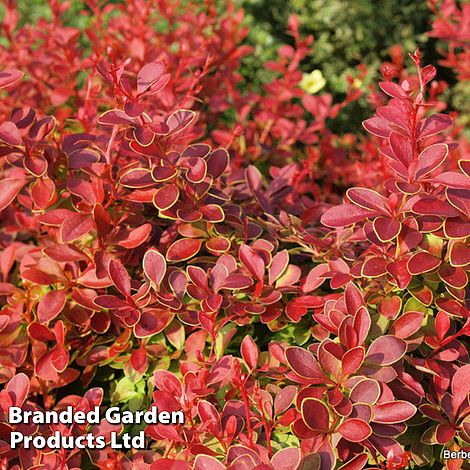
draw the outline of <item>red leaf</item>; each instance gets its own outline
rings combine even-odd
[[[186,178],[192,183],[196,184],[201,182],[205,179],[207,172],[207,166],[206,162],[203,158],[197,157],[189,157],[181,160],[179,164],[181,168],[187,169]]]
[[[229,155],[226,149],[220,148],[212,152],[207,159],[207,170],[208,174],[212,176],[215,179],[222,175],[227,168],[229,164]]]
[[[422,151],[418,158],[418,164],[415,176],[417,180],[423,179],[427,176],[444,162],[447,157],[449,150],[447,144],[435,144],[428,147]]]
[[[263,259],[253,249],[247,245],[241,245],[239,249],[239,257],[243,264],[254,277],[258,280],[262,280],[264,277],[265,267]]]
[[[116,242],[118,245],[128,249],[132,249],[137,247],[144,243],[148,237],[152,229],[151,224],[143,224],[143,225],[132,230],[126,234],[126,238],[120,240]]]
[[[297,388],[293,385],[289,385],[280,390],[276,395],[274,399],[274,415],[276,416],[280,414],[285,412],[293,402],[295,398],[297,392]]]
[[[225,216],[223,209],[219,206],[215,204],[209,204],[199,208],[199,210],[205,220],[212,223],[219,223],[224,220]]]
[[[117,309],[128,308],[129,304],[124,300],[117,297],[113,295],[100,295],[95,297],[93,301],[96,305],[103,308],[112,309]]]
[[[25,158],[23,161],[23,165],[26,170],[35,177],[39,177],[44,176],[48,168],[48,161],[44,158],[39,156],[34,158]]]
[[[258,347],[254,341],[250,336],[245,336],[241,344],[241,354],[243,358],[249,369],[254,370],[257,366],[258,361],[259,351]]]
[[[299,448],[289,447],[281,449],[272,457],[271,462],[271,466],[268,468],[274,468],[286,470],[295,470],[302,467],[299,467],[301,456],[301,452]],[[257,467],[262,470],[259,466]]]
[[[73,214],[73,212],[67,209],[52,209],[39,217],[39,221],[43,224],[51,226],[55,226],[59,227],[63,222],[67,218]]]
[[[182,154],[182,159],[180,159],[179,164],[180,164],[187,158],[203,158],[207,157],[211,150],[211,147],[207,144],[200,143],[196,144],[192,144],[185,148]]]
[[[369,133],[378,137],[384,138],[388,138],[391,132],[391,130],[386,120],[382,119],[378,117],[372,117],[362,122],[363,126]]]
[[[362,470],[366,464],[368,460],[368,454],[364,452],[355,456],[354,458],[350,459],[347,463],[342,466],[341,466],[339,470]]]
[[[325,277],[329,270],[328,265],[325,263],[318,265],[311,269],[309,273],[305,279],[301,283],[301,287],[302,293],[306,294],[313,291],[324,283],[327,277]]]
[[[370,210],[351,204],[342,204],[329,209],[321,216],[321,223],[327,227],[336,228],[347,226],[378,214],[378,212],[373,212]]]
[[[452,379],[451,385],[453,401],[453,411],[456,415],[460,406],[467,398],[470,392],[470,364],[466,364],[458,369],[455,373]]]
[[[396,318],[400,312],[402,305],[402,301],[400,297],[395,295],[388,297],[384,297],[380,303],[379,310],[380,314],[387,318],[387,319],[392,320]]]
[[[458,164],[463,173],[469,177],[470,177],[470,160],[468,159],[462,159],[458,161]]]
[[[435,327],[438,338],[442,340],[444,338],[450,327],[450,318],[445,312],[441,311],[436,315],[435,326]]]
[[[154,167],[153,167],[151,175],[152,175],[152,179],[156,181],[157,182],[164,182],[174,178],[176,175],[177,177],[178,172],[175,168],[171,168],[163,166],[156,166]]]
[[[130,296],[131,292],[131,284],[129,275],[127,271],[124,267],[119,261],[115,259],[111,259],[109,266],[109,274],[112,281],[116,288],[125,296]]]
[[[13,405],[21,407],[28,395],[30,386],[30,382],[27,376],[23,373],[19,373],[13,377],[8,382],[5,387],[5,391],[9,394],[12,400]]]
[[[5,282],[8,278],[8,273],[9,273],[15,261],[15,255],[18,248],[13,244],[9,244],[0,254],[0,272],[2,275]]]
[[[329,344],[328,340],[324,340],[326,341],[321,343],[317,354],[318,360],[321,365],[322,369],[336,382],[340,381],[341,375],[341,360],[332,353],[329,349],[334,345],[330,342]]]
[[[441,298],[436,298],[435,302],[437,307],[447,313],[453,316],[461,316],[459,317],[467,316],[465,307],[461,305],[458,301],[448,298]]]
[[[55,370],[59,373],[63,373],[66,369],[70,360],[70,356],[68,352],[64,349],[55,349],[51,354],[51,363]]]
[[[225,470],[225,466],[215,458],[208,455],[200,454],[196,456],[192,469],[193,470]],[[157,470],[160,470],[160,467],[156,467]]]
[[[239,274],[234,274],[228,276],[223,283],[223,288],[230,289],[243,289],[250,286],[254,283],[251,278],[247,276]]]
[[[440,278],[447,284],[455,288],[460,289],[464,288],[468,283],[468,278],[466,273],[464,269],[458,267],[454,267],[446,263],[440,266],[438,273]]]
[[[51,133],[54,128],[56,124],[56,120],[54,117],[48,116],[36,122],[30,129],[28,134],[30,138],[36,142],[39,142],[44,139],[47,135]]]
[[[141,103],[137,103],[129,101],[124,104],[124,110],[127,115],[131,117],[137,117],[141,115],[144,112],[145,108]]]
[[[83,236],[89,232],[93,227],[93,218],[89,215],[84,215],[77,213],[73,213],[65,218],[61,225],[60,232],[60,238],[63,243],[68,243],[77,239]]]
[[[179,460],[173,460],[165,458],[153,461],[150,466],[150,470],[194,470],[189,463]],[[174,426],[170,427],[166,425],[159,424],[151,427],[158,428],[160,432],[159,436],[164,439],[173,440],[177,436],[180,440],[178,432]],[[168,434],[168,432],[171,428],[172,432]],[[165,429],[165,434],[162,433]]]
[[[451,246],[450,259],[451,265],[461,267],[467,266],[470,262],[470,247],[465,243],[460,242],[456,242]]]
[[[421,312],[406,312],[399,318],[393,323],[390,329],[390,333],[399,338],[405,339],[411,336],[418,331],[421,327],[425,315]]]
[[[166,260],[176,262],[186,260],[191,258],[196,255],[199,251],[202,244],[202,240],[198,239],[194,239],[184,238],[176,241],[169,247],[166,256]]]
[[[401,224],[398,220],[382,217],[376,217],[373,222],[373,227],[376,234],[380,241],[384,242],[388,242],[392,240],[398,236],[400,232],[401,228]]]
[[[365,302],[362,294],[358,287],[352,282],[349,282],[345,290],[344,294],[344,298],[346,306],[348,313],[352,314],[352,315],[356,313],[361,307],[365,306]]]
[[[365,307],[361,307],[357,312],[354,318],[353,323],[354,330],[357,336],[357,344],[360,345],[364,344],[370,329],[371,325],[371,319],[370,315],[368,311]]]
[[[449,217],[455,217],[460,215],[459,211],[446,201],[439,199],[434,196],[426,196],[418,200],[413,206],[412,210],[417,213],[420,214]]]
[[[182,392],[182,388],[181,383],[174,373],[164,370],[156,370],[153,375],[154,381],[157,388],[167,392],[174,396],[179,397]]]
[[[51,179],[47,177],[37,178],[30,186],[30,190],[31,198],[35,206],[35,209],[43,210],[47,208],[53,204],[56,200],[55,185]]]
[[[375,339],[369,347],[366,358],[366,362],[384,366],[393,364],[403,357],[406,351],[406,342],[401,339],[391,335],[385,335]]]
[[[170,115],[166,120],[166,124],[169,129],[168,135],[173,135],[181,131],[189,126],[195,118],[196,114],[195,112],[188,110],[178,110]]]
[[[358,346],[347,351],[344,355],[342,359],[342,371],[343,375],[350,375],[355,373],[359,369],[363,362],[365,354],[365,350],[362,346]]]
[[[143,312],[138,322],[134,327],[134,333],[137,338],[145,338],[156,334],[163,330],[169,325],[173,318],[173,314],[169,310],[149,309]]]
[[[441,423],[437,425],[435,432],[435,436],[437,443],[442,445],[446,444],[453,439],[456,433],[456,430],[449,424],[445,423]]]
[[[287,250],[282,251],[277,253],[273,258],[271,264],[269,268],[269,275],[268,282],[271,286],[283,273],[286,269],[288,265],[289,261],[289,256]]]
[[[401,99],[406,99],[409,97],[408,96],[404,89],[399,85],[393,82],[380,82],[379,85],[380,87],[385,93],[394,98]]]
[[[262,176],[260,171],[255,166],[251,165],[246,168],[245,175],[248,185],[252,193],[255,194],[261,190],[262,190]]]
[[[437,71],[435,67],[431,65],[427,65],[422,69],[421,73],[425,84],[429,83],[436,75]]]
[[[348,199],[353,203],[358,206],[369,210],[374,212],[378,212],[386,215],[390,215],[388,200],[383,196],[377,192],[371,189],[365,188],[354,187],[349,189],[346,194]]]
[[[143,345],[140,347],[131,354],[130,361],[133,368],[135,370],[140,373],[144,373],[146,371],[148,364],[147,358],[147,354],[144,346]]]
[[[452,239],[461,239],[470,236],[470,223],[459,218],[447,218],[444,223],[444,232],[447,238]]]
[[[276,288],[291,287],[297,284],[300,278],[301,274],[301,268],[298,266],[292,264],[288,264],[286,271],[282,275],[276,282]]]
[[[303,457],[298,468],[301,469],[317,470],[334,468],[335,462],[335,458],[331,450],[320,453],[310,453]]]
[[[329,414],[328,409],[320,400],[313,398],[307,398],[302,401],[301,407],[301,411],[303,420],[308,427],[313,430],[319,432],[324,433],[328,432],[329,428]]]
[[[437,134],[449,128],[453,124],[453,119],[448,115],[437,113],[423,120],[419,124],[418,138],[421,139]]]
[[[38,319],[40,323],[46,323],[50,321],[56,317],[63,309],[65,305],[66,299],[65,290],[54,290],[49,292],[42,297],[38,305],[37,311]]]
[[[368,423],[356,418],[344,420],[340,425],[337,430],[345,439],[351,442],[360,442],[368,438],[372,434],[372,430]]]
[[[199,416],[201,420],[207,427],[210,433],[215,436],[220,436],[222,430],[222,426],[219,414],[214,406],[210,402],[203,400],[198,402],[197,408]]]
[[[163,211],[171,208],[177,202],[179,198],[180,192],[176,185],[172,184],[167,184],[155,192],[153,198],[153,203],[158,209]]]
[[[203,269],[197,266],[188,266],[187,270],[189,278],[190,278],[191,282],[201,289],[203,290],[203,294],[204,298],[210,291],[208,283],[208,279],[207,274]]]
[[[378,382],[374,380],[366,378],[358,382],[352,389],[349,396],[350,400],[354,403],[364,403],[372,405],[376,403],[379,398],[381,390]]]
[[[383,437],[376,435],[374,432],[369,438],[369,440],[374,447],[383,457],[387,457],[387,455],[391,456],[392,455],[397,457],[403,455],[403,448],[397,443],[395,439],[387,437]],[[373,468],[370,470],[378,470]]]
[[[373,411],[373,421],[377,423],[392,424],[406,421],[412,417],[416,412],[416,407],[409,402],[396,400],[398,401],[382,403],[374,406]]]
[[[153,284],[156,289],[158,289],[165,275],[166,271],[166,262],[165,257],[154,248],[150,248],[144,255],[143,260],[143,268],[146,275],[150,280]]]
[[[212,366],[209,376],[207,378],[207,385],[211,385],[222,381],[231,373],[233,364],[233,356],[224,356]]]
[[[286,359],[289,365],[294,372],[301,377],[312,380],[318,379],[321,380],[325,379],[325,376],[321,370],[316,359],[311,352],[299,347],[288,347],[285,352]]]
[[[90,168],[94,164],[100,162],[101,156],[98,152],[87,149],[79,149],[74,151],[67,155],[68,157],[69,169],[77,170],[83,168]]]
[[[412,276],[408,270],[407,265],[407,260],[404,258],[398,260],[387,265],[387,270],[394,278],[397,285],[400,289],[405,289],[409,284],[411,282]]]
[[[420,252],[414,254],[409,260],[407,264],[407,268],[411,275],[417,275],[432,271],[438,267],[441,263],[441,260],[437,258],[426,252]]]
[[[26,183],[27,181],[24,179],[10,178],[6,178],[0,181],[0,211],[2,211],[8,206],[9,206]]]
[[[132,168],[121,176],[120,183],[124,186],[130,188],[143,188],[148,187],[154,185],[155,181],[152,177],[152,173],[148,169],[142,168]]]
[[[133,129],[133,136],[137,145],[141,146],[141,148],[149,147],[153,142],[155,138],[155,134],[152,131],[146,124],[142,126],[138,126]],[[133,148],[134,151],[134,147]]]
[[[147,90],[159,80],[165,71],[165,66],[163,62],[153,62],[145,65],[141,68],[138,74],[137,79],[137,92],[140,94]],[[161,88],[167,84],[165,83]]]
[[[391,132],[389,139],[390,145],[394,155],[406,168],[413,158],[413,150],[411,144],[410,139],[406,138],[402,135],[395,132]]]
[[[98,122],[106,126],[113,126],[121,124],[133,125],[139,122],[135,118],[129,117],[125,112],[118,109],[111,109],[106,111],[98,118]]]
[[[448,201],[457,209],[463,214],[467,217],[470,217],[470,190],[462,189],[448,188],[446,193]],[[468,229],[466,232],[468,233]]]
[[[229,250],[230,248],[230,241],[227,239],[223,237],[215,237],[206,241],[206,247],[209,252],[217,256]]]
[[[470,178],[466,175],[456,172],[446,172],[439,175],[432,179],[433,182],[438,184],[448,186],[452,188],[465,189],[470,189]]]
[[[366,277],[379,277],[384,275],[387,271],[388,260],[381,257],[374,256],[365,260],[362,266],[361,274]]]
[[[111,321],[108,313],[103,311],[99,311],[94,313],[90,320],[90,325],[93,331],[100,333],[105,333],[109,329]]]
[[[17,146],[21,144],[21,136],[17,127],[12,121],[6,121],[0,125],[0,140],[8,144],[13,146]]]
[[[21,79],[24,75],[24,73],[19,70],[15,69],[9,69],[0,72],[0,89],[5,88],[10,86]]]

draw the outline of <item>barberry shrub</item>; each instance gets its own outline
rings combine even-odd
[[[9,46],[2,47],[0,149],[0,358],[0,457],[3,468],[230,470],[246,469],[337,470],[462,467],[463,460],[443,461],[443,452],[470,446],[470,393],[468,275],[470,267],[470,157],[453,142],[455,124],[436,95],[436,68],[422,65],[419,50],[410,56],[414,69],[395,73],[383,66],[384,81],[372,96],[377,112],[363,124],[370,136],[336,135],[327,124],[362,93],[350,82],[345,102],[333,103],[330,94],[312,95],[303,88],[299,66],[314,39],[300,37],[295,16],[288,23],[295,45],[280,49],[278,61],[266,64],[275,76],[260,92],[248,91],[238,71],[245,48],[242,15],[230,1],[222,14],[212,2],[167,2],[163,0],[101,6],[89,1],[89,24],[85,31],[62,24],[67,5],[51,1],[51,19],[17,29],[17,8],[8,1],[4,25]],[[98,425],[9,425],[8,408],[61,410],[70,405],[81,411],[113,405],[133,411],[156,405],[160,410],[183,411],[185,424],[120,427],[103,421]],[[107,437],[111,431],[136,433],[145,430],[145,451],[10,448],[10,432],[47,436],[57,431],[66,436],[90,433]]]

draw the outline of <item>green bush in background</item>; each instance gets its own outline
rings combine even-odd
[[[406,0],[260,0],[240,0],[240,4],[246,11],[251,24],[250,39],[267,58],[275,54],[274,50],[281,43],[289,40],[285,33],[288,16],[293,13],[298,14],[303,34],[313,34],[315,39],[310,60],[304,64],[306,69],[320,69],[328,79],[329,88],[335,92],[343,92],[345,88],[344,76],[349,73],[354,74],[354,67],[362,62],[375,71],[383,61],[388,59],[388,49],[395,44],[401,44],[405,51],[413,51],[418,45],[424,50],[425,60],[430,60],[429,54],[435,56],[433,49],[427,50],[429,39],[425,33],[430,29],[431,13],[424,1]]]

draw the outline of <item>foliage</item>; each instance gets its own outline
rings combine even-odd
[[[280,47],[276,56],[261,65],[272,73],[259,90],[250,89],[240,71],[243,59],[251,54],[242,12],[228,1],[223,12],[214,3],[131,0],[124,4],[87,2],[85,27],[64,26],[69,5],[50,1],[51,16],[20,27],[16,6],[8,1],[3,25],[7,44],[1,47],[0,160],[0,299],[0,381],[1,460],[4,468],[202,469],[378,469],[462,467],[463,461],[442,462],[442,449],[454,450],[470,446],[468,271],[470,267],[470,155],[455,112],[447,115],[443,82],[432,65],[423,65],[419,49],[411,55],[411,67],[398,52],[380,68],[384,79],[366,94],[376,113],[362,124],[369,135],[333,132],[338,119],[363,93],[354,77],[348,77],[343,101],[321,90],[321,75],[304,76],[300,66],[311,50],[313,38],[302,36],[296,15],[287,20],[292,44]],[[12,404],[27,409],[61,409],[70,403],[80,410],[117,404],[129,411],[151,407],[185,413],[184,425],[146,425],[147,449],[138,452],[10,449],[7,410]],[[28,435],[108,433],[113,429],[105,421],[97,426],[25,427]],[[445,63],[461,72],[462,61]],[[366,78],[366,67],[358,67],[359,79]]]
[[[382,1],[376,2],[362,1],[350,2],[342,0],[329,1],[321,0],[308,1],[302,0],[291,0],[289,4],[290,8],[286,8],[286,3],[278,0],[269,3],[263,0],[247,0],[244,5],[261,29],[271,36],[272,42],[286,39],[284,31],[289,12],[295,11],[299,17],[302,33],[314,35],[317,45],[308,61],[308,65],[313,68],[321,67],[324,74],[330,78],[332,89],[336,91],[344,91],[344,82],[341,78],[344,74],[352,72],[351,64],[364,63],[368,66],[377,69],[381,62],[386,59],[388,49],[395,44],[402,44],[407,50],[411,50],[419,44],[424,45],[426,39],[424,34],[427,29],[426,21],[430,18],[431,13],[424,2],[410,2],[406,0],[392,2]]]

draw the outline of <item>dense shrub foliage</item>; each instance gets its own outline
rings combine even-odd
[[[316,45],[312,36],[302,36],[297,16],[289,16],[287,27],[293,44],[280,47],[276,58],[258,65],[270,74],[258,89],[240,71],[253,54],[242,10],[229,1],[223,7],[210,1],[132,0],[104,5],[90,0],[73,27],[67,21],[75,6],[50,0],[48,17],[24,23],[13,2],[5,2],[0,79],[0,349],[0,459],[2,468],[70,469],[277,470],[465,468],[462,460],[443,460],[443,451],[470,447],[470,393],[468,275],[470,260],[470,154],[463,127],[466,118],[445,102],[449,87],[422,58],[419,49],[407,57],[399,48],[381,68],[382,78],[377,88],[360,86],[368,70],[359,65],[356,76],[346,76],[342,101],[323,91],[322,75],[302,73],[301,65]],[[157,406],[160,410],[183,411],[186,424],[115,427],[109,424],[20,426],[7,423],[8,407],[61,410],[70,404],[81,410],[113,404],[132,411]],[[430,2],[430,36],[439,38],[443,64],[463,88],[470,75],[467,5]],[[16,429],[30,435],[126,432],[146,431],[148,449],[136,451],[62,449],[58,451],[9,448],[9,434]],[[362,95],[375,110],[357,134],[335,132],[335,124]]]

